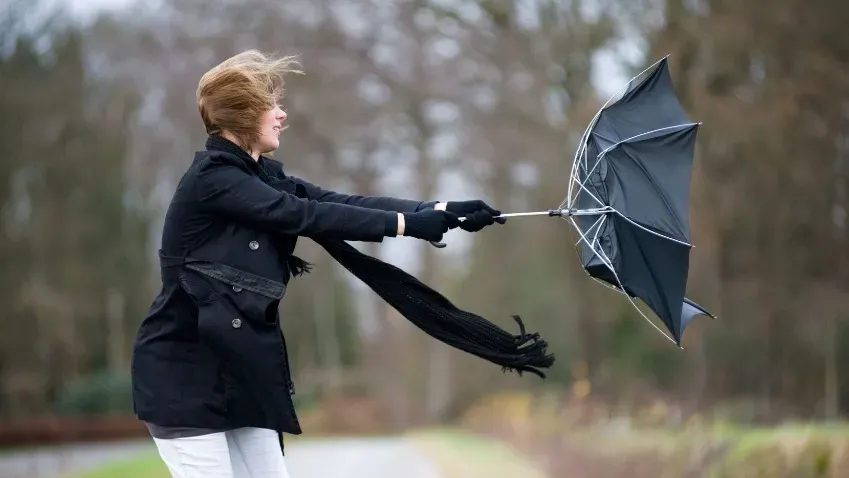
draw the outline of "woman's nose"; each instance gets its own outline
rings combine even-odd
[[[287,113],[283,110],[282,109],[279,111],[278,118],[281,122],[287,118]]]

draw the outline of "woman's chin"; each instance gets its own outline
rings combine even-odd
[[[271,141],[266,144],[264,144],[262,148],[263,154],[271,153],[275,151],[275,150],[279,148],[280,144],[279,140],[275,140],[277,141]]]

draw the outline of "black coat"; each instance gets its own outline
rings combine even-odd
[[[302,433],[291,398],[294,389],[278,307],[291,277],[288,267],[298,236],[328,237],[356,241],[382,241],[385,236],[394,236],[397,225],[396,212],[415,211],[435,203],[382,197],[366,197],[337,194],[283,173],[282,163],[263,157],[257,162],[232,143],[219,137],[208,138],[205,151],[199,151],[179,183],[165,217],[160,254],[162,286],[138,332],[132,353],[132,383],[134,410],[139,419],[163,426],[222,428],[250,426],[297,434]]]

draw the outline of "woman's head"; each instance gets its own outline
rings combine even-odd
[[[286,73],[302,73],[292,67],[296,64],[294,57],[272,58],[254,50],[249,50],[229,58],[207,72],[201,77],[196,94],[199,111],[208,134],[221,135],[235,142],[255,157],[279,148],[279,133],[285,128],[283,124],[286,115],[278,105],[283,95],[283,78]]]

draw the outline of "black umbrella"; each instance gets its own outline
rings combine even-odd
[[[654,325],[636,305],[633,299],[640,299],[654,311],[672,335],[671,339],[680,347],[684,328],[698,315],[714,316],[685,296],[688,275],[691,244],[689,223],[690,183],[696,137],[699,125],[688,117],[675,94],[666,57],[633,79],[597,113],[582,136],[574,159],[567,197],[557,209],[541,212],[505,214],[501,217],[540,215],[557,216],[570,221],[579,234],[579,254],[585,269],[590,276],[623,293],[643,317]]]
[[[715,317],[697,304],[685,298],[691,245],[689,217],[691,171],[698,127],[686,114],[675,93],[666,57],[629,82],[618,99],[600,110],[583,135],[574,161],[571,181],[565,207],[567,216],[580,234],[580,257],[589,275],[627,294],[629,300],[640,298],[658,315],[679,347],[684,329],[697,314]]]

